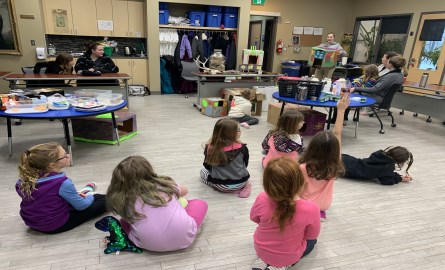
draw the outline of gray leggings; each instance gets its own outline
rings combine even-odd
[[[230,118],[240,123],[246,122],[249,125],[254,125],[259,123],[259,119],[246,115],[245,116],[237,118],[238,117],[234,117]]]

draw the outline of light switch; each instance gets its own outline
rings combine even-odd
[[[30,43],[31,41],[31,46],[35,46],[35,40],[31,40]]]

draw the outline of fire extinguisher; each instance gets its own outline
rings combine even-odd
[[[281,39],[277,41],[277,47],[276,51],[278,54],[282,53],[283,49],[283,43],[282,39]]]

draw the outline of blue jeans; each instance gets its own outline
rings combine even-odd
[[[316,243],[317,243],[317,239],[313,240],[305,240],[307,241],[307,245],[305,250],[302,256],[303,257],[310,253],[314,248]],[[295,263],[290,266],[293,266],[297,264],[298,262]]]

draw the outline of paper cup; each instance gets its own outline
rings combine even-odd
[[[347,63],[348,58],[346,57],[342,57],[342,65],[346,65]]]

